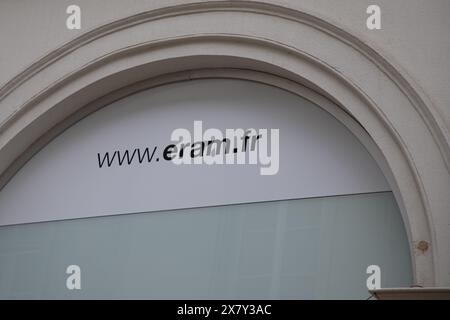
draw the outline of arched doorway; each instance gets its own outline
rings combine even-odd
[[[448,141],[445,126],[427,96],[394,61],[359,37],[313,14],[266,3],[241,1],[237,2],[213,1],[159,8],[116,20],[89,31],[48,53],[0,88],[0,186],[4,186],[33,155],[63,130],[89,113],[142,86],[147,87],[175,81],[212,77],[227,77],[259,81],[295,92],[299,84],[307,86],[337,105],[361,125],[381,152],[382,161],[377,161],[383,168],[392,187],[405,224],[411,250],[414,283],[420,286],[445,286],[449,284],[448,229],[439,227],[448,225],[449,189],[450,191]]]
[[[400,212],[388,181],[377,161],[385,168],[381,153],[359,125],[335,105],[307,88],[299,86],[297,94],[268,85],[246,80],[207,78],[157,86],[123,98],[89,115],[59,135],[31,159],[0,193],[2,253],[5,258],[0,272],[5,281],[0,291],[4,298],[51,298],[72,297],[64,286],[64,268],[72,264],[79,265],[85,275],[83,289],[76,297],[93,298],[245,298],[367,298],[366,270],[369,265],[378,265],[382,271],[382,285],[389,287],[409,286],[413,282],[408,240]],[[221,165],[176,165],[163,159],[162,152],[175,128],[192,126],[195,120],[202,120],[205,128],[277,128],[280,132],[278,172],[271,176],[260,175],[258,166],[249,164]]]

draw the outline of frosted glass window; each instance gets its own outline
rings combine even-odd
[[[337,298],[366,299],[369,295],[366,286],[366,268],[373,263],[381,267],[381,282],[383,287],[410,286],[412,279],[408,242],[401,217],[391,192],[267,202],[121,215],[0,227],[0,298],[91,298],[260,299]],[[81,267],[81,290],[67,290],[65,268],[73,263]]]

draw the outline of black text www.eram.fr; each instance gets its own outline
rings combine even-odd
[[[260,175],[275,175],[279,169],[279,129],[257,129],[226,129],[224,134],[218,129],[210,128],[203,132],[201,121],[194,121],[194,131],[192,135],[189,130],[182,128],[175,129],[171,135],[171,143],[162,148],[162,160],[170,161],[177,165],[188,164],[205,164],[209,165],[222,164],[260,164]],[[98,164],[99,168],[156,162],[160,161],[157,151],[159,146],[128,149],[102,153],[97,153]]]

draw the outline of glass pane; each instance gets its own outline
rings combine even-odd
[[[391,192],[233,205],[60,221],[0,227],[0,298],[157,298],[203,299],[351,298],[364,299],[369,296],[366,286],[366,267],[373,264],[380,266],[382,287],[410,286],[412,278],[408,243],[400,214]],[[81,267],[81,290],[67,290],[66,285],[66,267],[73,264]]]

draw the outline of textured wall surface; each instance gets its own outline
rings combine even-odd
[[[155,79],[164,74],[190,69],[197,70],[182,76],[183,80],[201,77],[199,68],[238,68],[241,76],[248,78],[243,69],[250,69],[265,74],[254,76],[260,81],[295,92],[291,80],[311,87],[338,104],[358,121],[381,150],[393,175],[393,191],[403,214],[411,248],[415,281],[424,286],[450,286],[450,134],[450,65],[449,60],[450,0],[379,0],[375,3],[381,7],[381,30],[368,30],[366,26],[366,9],[372,1],[358,0],[214,1],[187,1],[175,0],[153,1],[88,0],[70,1],[24,1],[0,0],[0,187],[35,153],[69,122],[71,115],[83,115],[80,109],[107,94],[141,80]],[[81,6],[81,30],[67,30],[65,23],[67,18],[66,9],[71,3]],[[268,79],[274,75],[281,76],[281,80]],[[176,74],[171,79],[180,80]]]
[[[365,0],[274,0],[266,2],[291,8],[316,15],[353,33],[375,48],[379,49],[405,70],[426,92],[436,106],[450,129],[450,92],[448,88],[450,81],[450,43],[449,39],[450,25],[450,0],[379,0],[375,1]],[[167,6],[200,1],[174,0],[142,0],[138,1],[104,0],[91,1],[87,0],[67,1],[41,0],[37,1],[29,0],[20,1],[4,0],[0,2],[0,38],[1,42],[0,59],[0,86],[45,54],[87,31],[112,21],[145,11]],[[65,11],[69,4],[78,4],[82,10],[82,30],[68,30],[65,26],[67,15]],[[381,7],[382,30],[368,30],[366,26],[366,8],[374,2]]]

